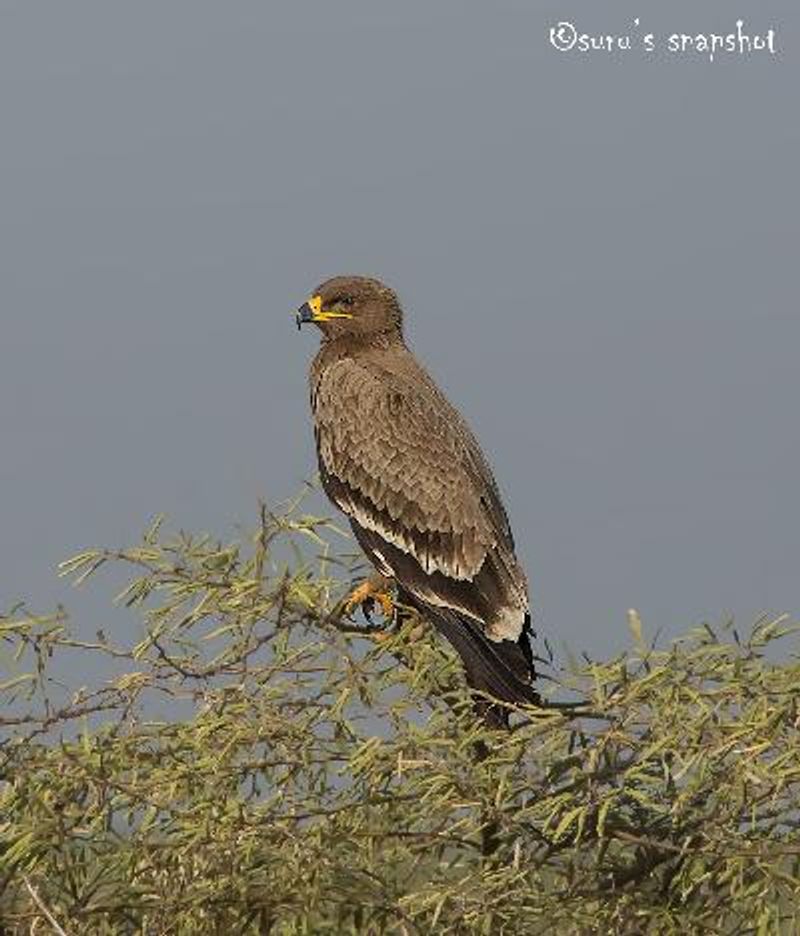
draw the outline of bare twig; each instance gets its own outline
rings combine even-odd
[[[28,891],[34,901],[55,931],[60,936],[68,936],[67,930],[65,931],[45,904],[35,888],[30,881],[27,876],[23,876],[23,880]]]

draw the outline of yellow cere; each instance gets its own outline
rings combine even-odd
[[[351,313],[333,311],[327,309],[323,310],[322,305],[322,298],[318,295],[314,295],[309,299],[308,304],[312,311],[313,321],[328,321],[337,318],[352,318]]]

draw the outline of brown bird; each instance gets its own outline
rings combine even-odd
[[[395,581],[400,601],[415,608],[441,632],[461,656],[470,687],[505,703],[536,703],[526,577],[516,557],[511,529],[493,474],[472,432],[404,343],[402,309],[395,293],[376,279],[359,276],[339,276],[324,282],[297,312],[297,323],[314,322],[322,331],[322,344],[310,370],[310,387],[321,482],[331,501],[347,515],[357,541],[380,574]],[[506,708],[479,700],[478,707],[487,723],[499,728],[508,724]],[[369,586],[354,591],[354,601],[364,601],[370,594]]]

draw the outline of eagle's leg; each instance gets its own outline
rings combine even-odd
[[[354,589],[345,600],[344,607],[345,614],[351,615],[359,606],[369,622],[371,613],[376,604],[380,606],[383,617],[390,622],[394,617],[394,604],[390,591],[392,581],[381,574],[377,573],[372,575]]]

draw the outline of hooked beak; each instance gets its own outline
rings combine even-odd
[[[297,327],[299,331],[302,325],[314,321],[314,314],[309,302],[305,302],[297,309],[296,316]]]
[[[301,329],[302,324],[317,321],[319,321],[322,313],[322,301],[320,295],[314,295],[300,306],[296,314],[296,318],[298,330]]]

